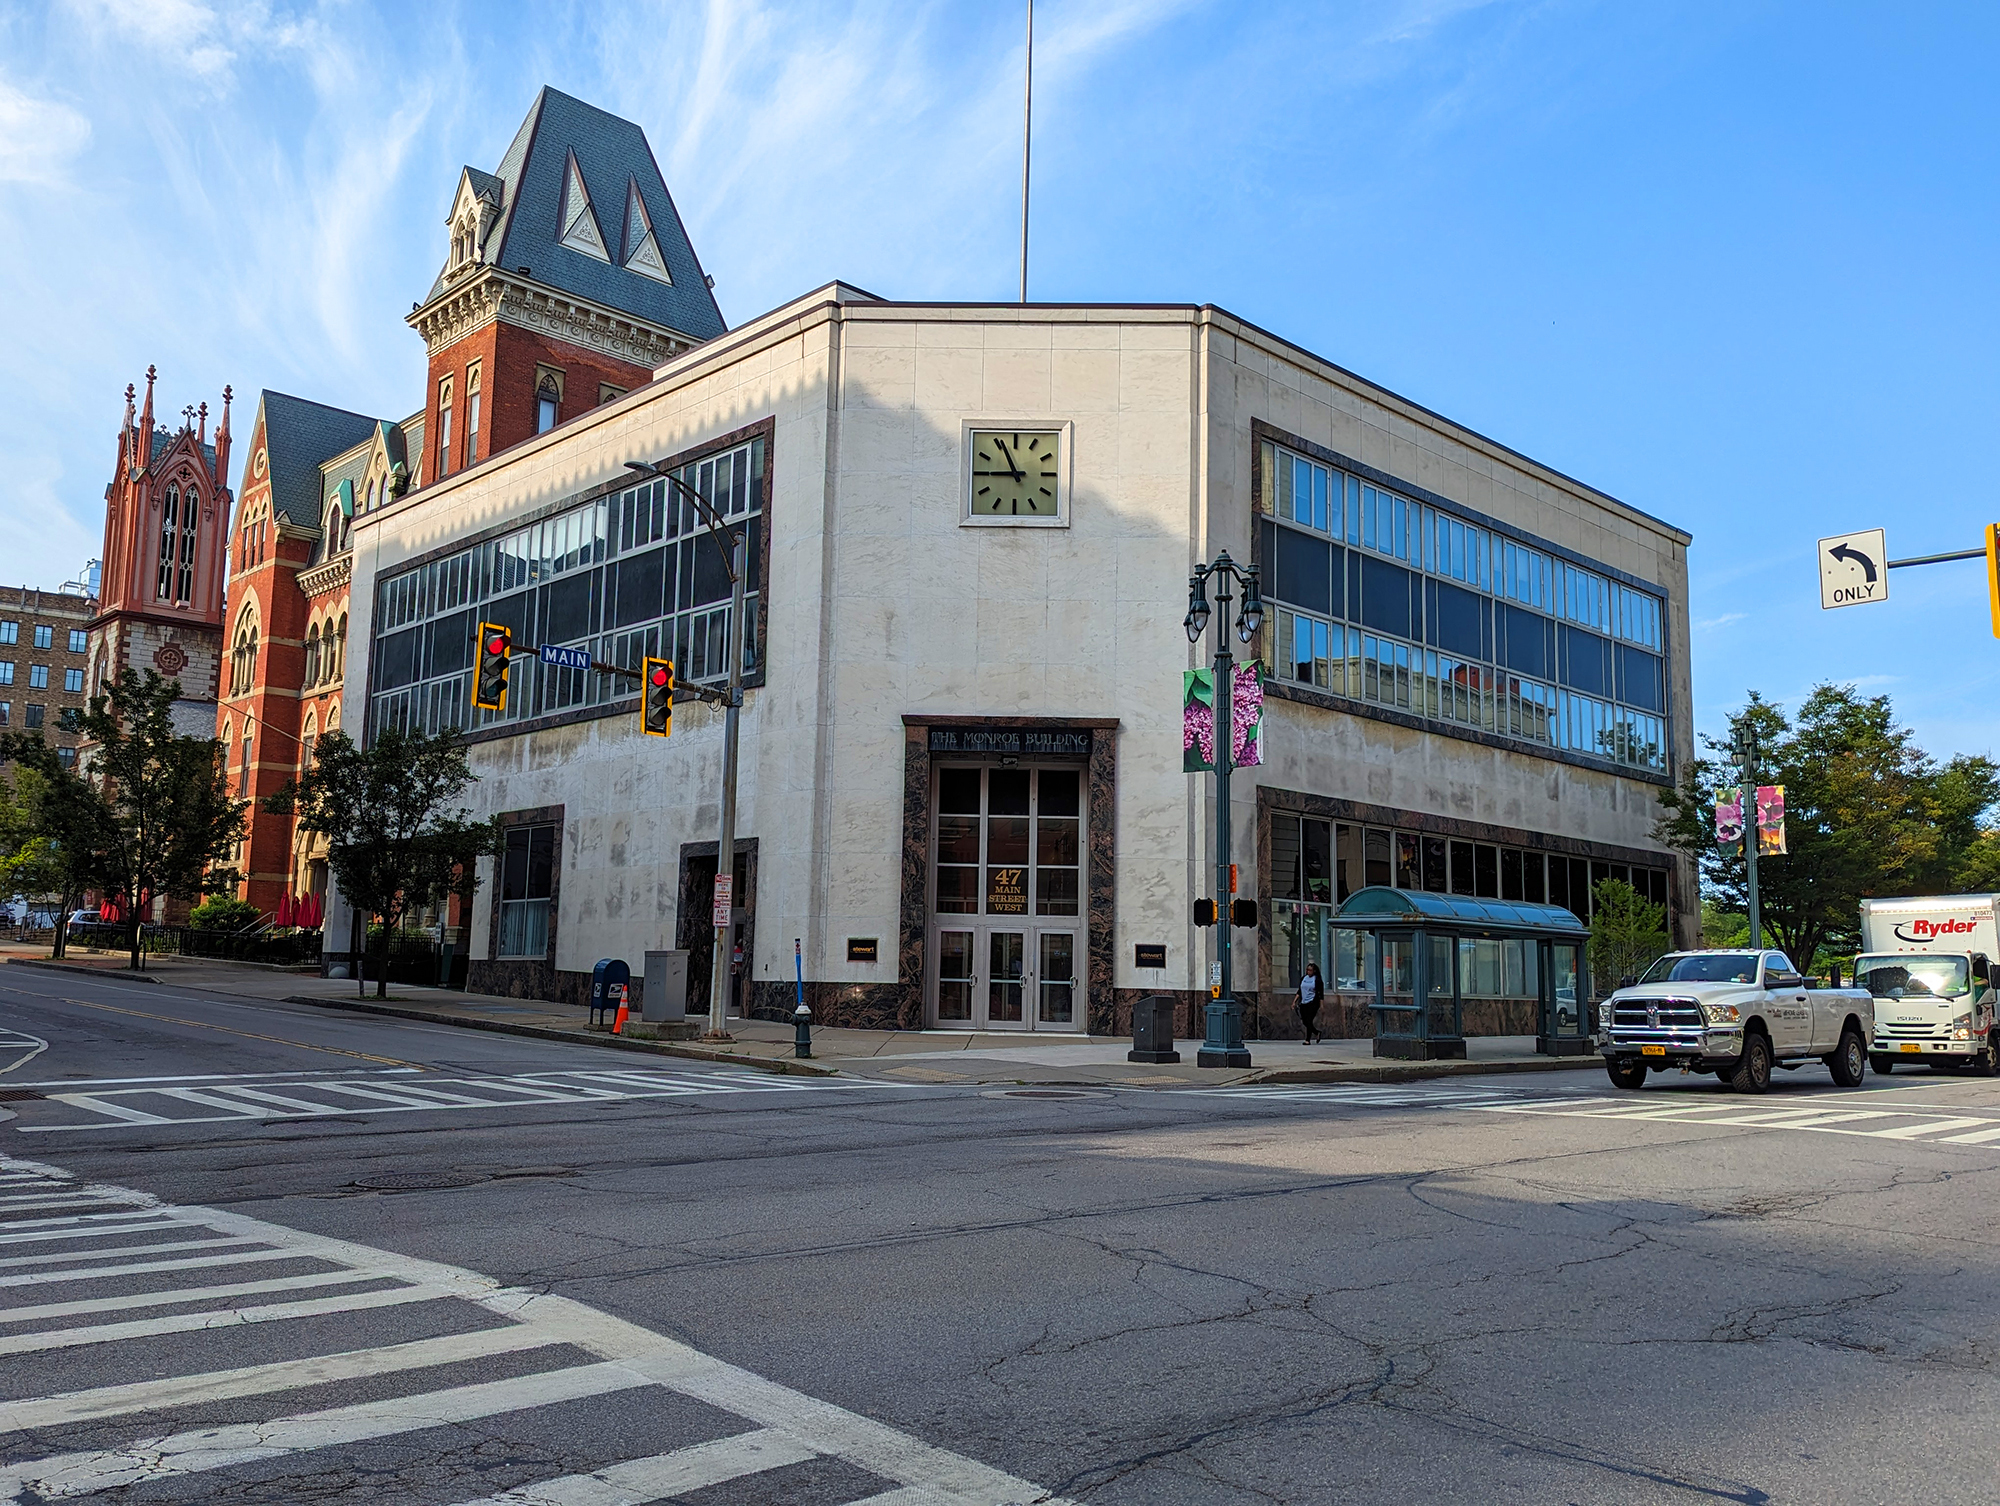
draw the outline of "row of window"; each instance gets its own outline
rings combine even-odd
[[[337,619],[310,627],[305,643],[303,688],[310,690],[320,686],[336,683],[342,678],[347,619],[344,613]]]
[[[480,726],[615,700],[632,694],[623,678],[541,664],[534,652],[538,644],[582,647],[598,662],[634,667],[649,654],[672,658],[683,683],[724,676],[731,587],[722,549],[678,490],[653,480],[383,581],[377,592],[370,686],[376,726]],[[760,600],[763,441],[757,440],[687,465],[679,474],[725,521],[742,527],[747,548],[745,668],[754,671]],[[515,644],[506,709],[502,714],[472,711],[468,684],[475,634],[481,621],[508,626]]]
[[[1595,885],[1609,878],[1628,883],[1653,903],[1665,905],[1668,898],[1667,869],[1591,861],[1495,844],[1277,813],[1271,817],[1270,896],[1273,901],[1296,901],[1316,905],[1338,905],[1361,887],[1380,886],[1563,906],[1587,922],[1591,918]]]
[[[1663,602],[1656,596],[1615,583],[1604,576],[1392,492],[1267,442],[1262,448],[1262,506],[1267,514],[1334,539],[1402,562],[1428,575],[1451,579],[1658,652],[1664,649]]]
[[[439,478],[474,464],[478,460],[483,400],[483,363],[475,360],[466,367],[463,376],[465,423],[462,438],[455,447],[455,416],[459,377],[453,373],[438,379],[438,421],[435,451]],[[565,397],[565,373],[562,368],[538,364],[534,369],[535,433],[540,434],[554,428],[561,420]],[[600,382],[596,393],[599,405],[624,394],[627,389]]]
[[[23,726],[28,729],[40,729],[46,725],[46,707],[38,703],[28,703],[23,706]],[[59,708],[57,725],[62,731],[73,732],[78,729],[80,718],[79,709],[72,707]],[[11,725],[14,704],[8,700],[0,700],[0,729]]]
[[[54,646],[55,629],[49,624],[34,624],[32,630],[32,646],[37,649],[48,650]],[[0,621],[0,646],[14,645],[19,642],[20,623],[15,620]],[[85,653],[87,646],[88,632],[83,629],[68,629],[67,634],[67,651],[73,653]]]
[[[68,693],[81,693],[84,688],[84,671],[80,666],[63,669],[63,690]],[[50,684],[50,666],[32,663],[28,668],[27,684],[31,688],[48,688]],[[0,686],[11,685],[16,682],[16,664],[12,661],[0,661]]]
[[[1661,774],[1668,770],[1665,718],[1441,653],[1278,607],[1272,614],[1275,642],[1272,671],[1276,677],[1421,716],[1593,756]]]

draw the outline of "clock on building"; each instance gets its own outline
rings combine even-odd
[[[1067,506],[1062,429],[1001,429],[975,428],[968,431],[969,475],[967,521],[981,523],[1057,523],[1066,521]]]

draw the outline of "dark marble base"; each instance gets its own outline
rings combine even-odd
[[[1460,1010],[1461,1028],[1464,1035],[1527,1035],[1536,1033],[1540,1024],[1538,1007],[1535,1001],[1522,999],[1482,999],[1462,1001]]]
[[[1128,1052],[1127,1061],[1134,1062],[1156,1064],[1168,1064],[1181,1062],[1183,1058],[1179,1051],[1145,1051],[1134,1049]]]
[[[1382,1037],[1375,1040],[1373,1050],[1375,1057],[1404,1060],[1464,1060],[1467,1055],[1466,1044],[1463,1038],[1448,1038],[1428,1040],[1418,1040],[1405,1037]]]
[[[552,1002],[588,1007],[592,978],[589,973],[560,971],[546,961],[472,959],[468,964],[466,986],[468,992],[512,998]],[[641,980],[634,978],[632,1003],[635,1008],[640,1004]]]
[[[1537,1035],[1535,1049],[1538,1054],[1554,1056],[1580,1056],[1594,1054],[1595,1048],[1588,1037],[1556,1037]]]
[[[820,1027],[885,1030],[912,1030],[922,1028],[921,1018],[908,1018],[909,1001],[905,990],[898,984],[825,983],[808,980],[804,985],[805,1001],[812,1014],[812,1024]],[[751,982],[747,1013],[751,1018],[790,1023],[797,1003],[796,982],[765,980]]]
[[[1222,1050],[1212,1051],[1204,1049],[1197,1052],[1196,1063],[1199,1068],[1248,1068],[1254,1063],[1248,1050]]]

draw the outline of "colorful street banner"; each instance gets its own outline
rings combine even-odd
[[[1787,851],[1785,828],[1785,790],[1783,786],[1759,786],[1756,791],[1756,819],[1758,835],[1758,851],[1760,856],[1786,855]]]
[[[1196,772],[1214,769],[1214,673],[1210,669],[1184,671],[1184,772]],[[1231,705],[1234,734],[1232,741],[1232,765],[1237,768],[1261,764],[1261,722],[1264,694],[1261,662],[1254,661],[1236,667]]]
[[[1744,812],[1741,786],[1718,788],[1715,797],[1715,837],[1718,845],[1731,845],[1741,841],[1744,834]]]

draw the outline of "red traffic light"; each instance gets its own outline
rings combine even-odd
[[[509,646],[507,638],[497,634],[488,639],[487,648],[488,653],[497,655],[506,653]]]
[[[664,664],[656,664],[651,673],[651,683],[656,687],[664,687],[668,682],[669,678],[668,673]]]

